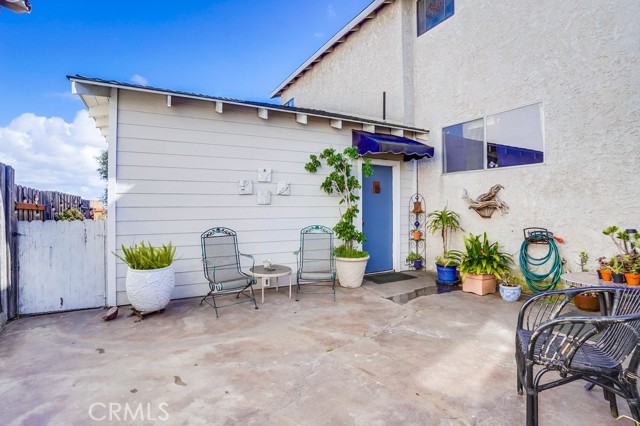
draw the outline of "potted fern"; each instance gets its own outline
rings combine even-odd
[[[129,247],[121,246],[122,256],[114,252],[114,255],[128,265],[125,284],[127,296],[134,309],[140,313],[145,314],[161,310],[165,308],[171,299],[171,295],[175,284],[175,276],[173,266],[173,261],[176,249],[171,243],[156,247],[148,243],[142,242]]]
[[[304,166],[307,171],[314,174],[321,168],[323,159],[327,166],[333,169],[320,186],[323,191],[330,195],[336,195],[340,196],[339,205],[344,206],[340,211],[340,219],[333,229],[336,235],[343,243],[335,249],[336,263],[336,270],[340,286],[352,288],[361,286],[369,257],[368,253],[360,250],[358,246],[366,240],[363,232],[356,229],[354,222],[358,215],[359,209],[357,202],[360,198],[357,192],[361,187],[358,177],[352,173],[355,162],[360,156],[355,147],[346,147],[341,154],[333,148],[328,148],[318,155],[310,155],[310,161]],[[369,159],[363,157],[362,168],[362,173],[366,178],[374,173]]]

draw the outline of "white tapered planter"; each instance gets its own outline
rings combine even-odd
[[[336,271],[340,286],[348,288],[356,288],[362,285],[364,275],[367,263],[370,257],[368,256],[361,258],[346,258],[336,257]]]
[[[126,291],[129,301],[134,308],[141,312],[153,312],[161,310],[165,308],[171,299],[172,292],[175,286],[175,277],[173,265],[164,268],[149,270],[137,270],[128,268],[126,278]]]

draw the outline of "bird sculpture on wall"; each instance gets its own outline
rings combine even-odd
[[[469,208],[475,210],[482,218],[490,218],[496,209],[502,214],[508,213],[509,206],[498,197],[498,192],[505,187],[501,186],[503,185],[497,184],[490,188],[490,189],[487,193],[483,193],[474,200],[470,198],[466,189],[464,191],[462,198],[469,204]]]

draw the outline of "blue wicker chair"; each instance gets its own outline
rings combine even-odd
[[[588,388],[597,386],[603,389],[605,400],[609,401],[611,413],[614,417],[618,416],[616,396],[624,397],[635,420],[640,420],[640,396],[637,389],[638,367],[640,363],[640,289],[627,287],[590,287],[545,292],[532,297],[520,309],[516,333],[517,388],[519,395],[526,391],[527,415],[527,426],[538,425],[538,393],[577,380],[583,380],[591,384]],[[566,315],[571,300],[578,294],[584,292],[596,293],[600,298],[602,316],[582,316]],[[555,373],[555,377],[543,383],[541,378],[548,373]]]
[[[296,276],[297,284],[296,300],[299,301],[299,293],[326,294],[333,294],[334,302],[336,298],[336,291],[335,287],[336,275],[333,236],[333,231],[325,226],[317,225],[308,226],[301,230],[300,235],[300,249],[294,253],[297,255],[297,272]],[[330,291],[302,291],[302,286],[308,286],[306,285],[330,287]]]
[[[210,291],[201,301],[201,305],[204,301],[214,308],[217,318],[218,316],[218,308],[245,302],[253,302],[256,310],[258,309],[252,285],[256,282],[252,275],[244,272],[241,267],[240,256],[247,258],[253,267],[255,263],[253,256],[240,253],[238,249],[237,236],[233,230],[221,227],[209,229],[201,235],[202,256],[204,275],[209,284]],[[236,301],[222,305],[216,304],[216,296],[235,295]],[[240,296],[246,298],[240,300]],[[211,302],[207,299],[211,297]]]

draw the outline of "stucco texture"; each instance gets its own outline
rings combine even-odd
[[[405,82],[386,95],[391,99],[411,92],[412,98],[405,106],[415,105],[413,111],[404,111],[401,119],[431,130],[429,143],[436,148],[436,157],[420,163],[420,186],[430,210],[448,207],[462,214],[462,225],[467,232],[480,233],[486,231],[492,240],[499,240],[508,251],[517,254],[523,239],[522,228],[532,226],[544,227],[565,238],[559,253],[567,260],[566,269],[577,270],[578,252],[585,251],[591,256],[590,267],[595,268],[595,257],[615,254],[615,247],[600,231],[611,224],[624,228],[640,228],[640,216],[638,212],[640,157],[639,147],[640,35],[637,19],[640,14],[640,3],[634,0],[604,1],[589,0],[585,2],[456,0],[454,16],[417,38],[415,25],[415,0],[398,0],[365,25],[371,32],[362,31],[342,45],[343,52],[358,52],[348,44],[377,45],[367,56],[347,58],[338,50],[329,55],[314,69],[291,86],[287,92],[301,107],[296,91],[314,90],[318,94],[312,106],[357,114],[371,114],[371,104],[356,101],[355,93],[362,99],[375,95],[379,82],[357,78],[352,71],[374,61],[379,65],[378,74]],[[442,174],[442,128],[535,103],[543,105],[544,164],[451,174]],[[484,219],[470,209],[461,197],[465,188],[473,199],[498,182],[506,188],[499,195],[510,207],[510,214]],[[403,50],[396,36],[399,23],[405,50],[402,60],[388,64],[376,58],[388,49]],[[427,239],[427,260],[442,251],[438,236]],[[322,93],[344,93],[325,104]],[[454,235],[453,247],[461,247],[462,240],[461,233]],[[396,46],[382,48],[382,38]],[[315,86],[307,81],[316,77]]]

